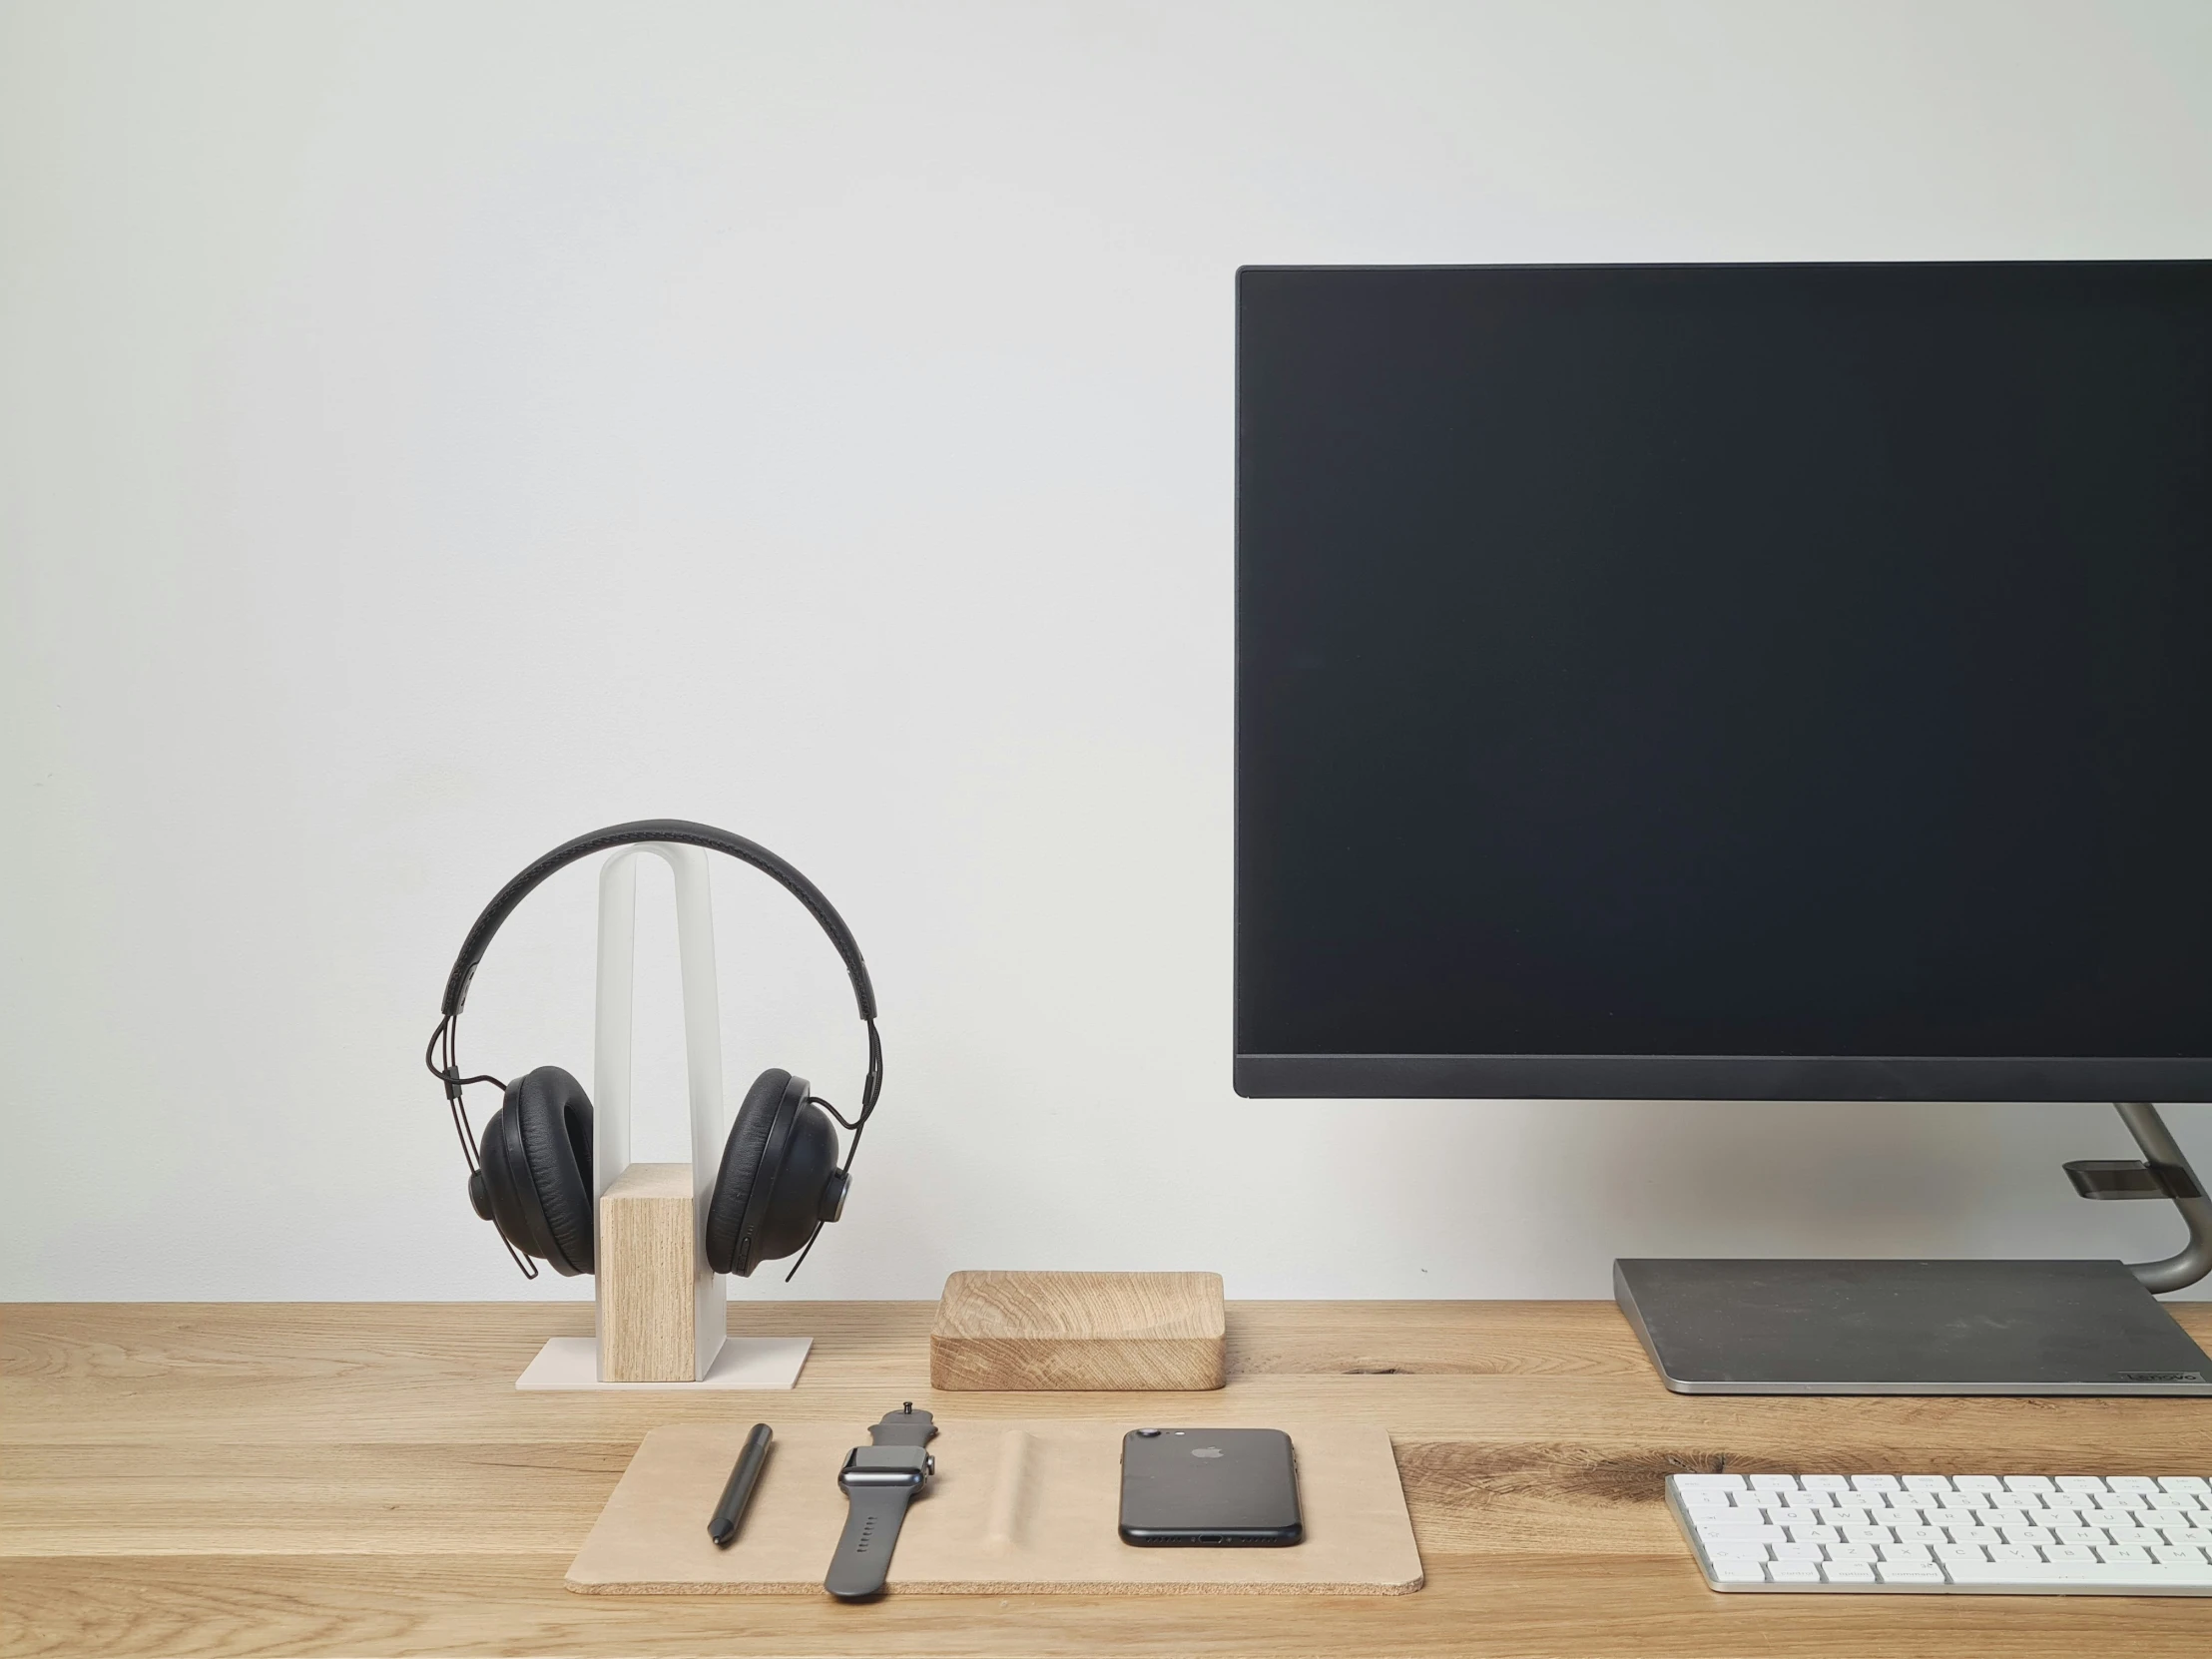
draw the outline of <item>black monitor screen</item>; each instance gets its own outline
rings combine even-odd
[[[2212,263],[1626,268],[1246,269],[1238,282],[1237,1058],[1244,1093],[2061,1099],[2212,1096]]]

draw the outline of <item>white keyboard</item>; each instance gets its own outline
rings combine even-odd
[[[2203,1477],[1857,1474],[1676,1474],[1666,1478],[1666,1498],[1714,1591],[1760,1591],[2212,1595],[2212,1483]]]

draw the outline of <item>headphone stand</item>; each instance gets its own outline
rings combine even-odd
[[[552,1338],[517,1382],[519,1387],[792,1387],[811,1346],[811,1338],[728,1338],[726,1277],[709,1269],[704,1248],[705,1220],[729,1121],[725,1103],[709,860],[702,847],[657,840],[618,847],[600,867],[592,1170],[598,1241],[594,1338]],[[674,877],[691,1127],[690,1164],[632,1163],[630,1149],[637,855],[650,852],[669,863]]]

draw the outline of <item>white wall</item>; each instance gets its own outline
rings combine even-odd
[[[529,1293],[462,1198],[460,1157],[419,1057],[451,951],[492,888],[541,848],[596,823],[668,813],[737,827],[814,872],[857,928],[881,988],[890,1082],[849,1213],[790,1293],[765,1277],[738,1295],[930,1297],[956,1266],[1216,1267],[1237,1296],[1601,1296],[1616,1253],[2148,1253],[2174,1244],[2171,1212],[2078,1203],[2059,1162],[2131,1151],[2109,1109],[1240,1102],[1229,1088],[1232,271],[1239,263],[2098,256],[2212,254],[2212,7],[2160,4],[906,5],[7,4],[0,8],[0,1298],[489,1298]],[[735,867],[718,878],[731,1073],[785,1062],[849,1100],[860,1050],[835,960],[794,904]],[[577,868],[545,888],[499,941],[472,997],[467,1056],[496,1071],[555,1060],[589,1076],[592,875]],[[641,1150],[676,1155],[680,1063],[665,875],[647,874]],[[2212,1110],[2172,1114],[2212,1166]]]

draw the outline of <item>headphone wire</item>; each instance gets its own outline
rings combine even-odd
[[[820,1106],[851,1134],[838,1168],[839,1172],[847,1175],[866,1124],[872,1114],[880,1094],[883,1070],[881,1044],[875,1021],[867,1017],[866,1023],[869,1055],[867,1072],[863,1084],[862,1103],[857,1120],[847,1120],[826,1099],[810,1095],[809,1102]],[[825,1223],[818,1218],[806,1244],[786,1277],[786,1284],[791,1282],[812,1251]]]
[[[460,1076],[456,1057],[457,1016],[442,1016],[425,1050],[425,1065],[442,1085],[447,1096],[450,1116],[472,1178],[481,1172],[481,1162],[461,1089],[470,1084],[489,1083],[505,1090],[505,1082],[487,1074]],[[518,1251],[503,1230],[495,1224],[495,1231],[524,1279],[534,1281],[540,1274]]]

